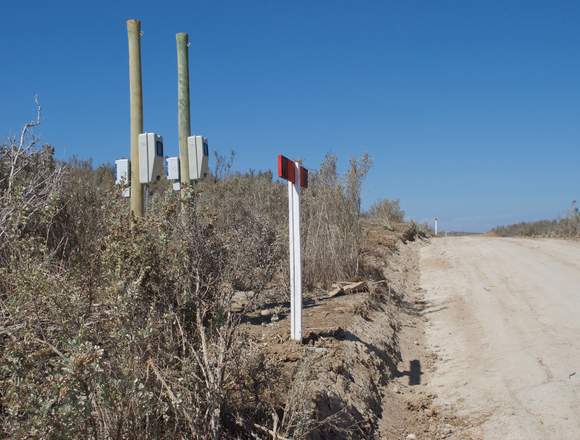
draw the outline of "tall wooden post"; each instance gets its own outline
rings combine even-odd
[[[186,194],[183,190],[190,184],[188,152],[188,138],[191,134],[190,119],[190,99],[189,76],[188,45],[188,33],[176,33],[177,53],[178,85],[178,129],[179,149],[180,171],[180,178],[182,191],[182,195]]]
[[[140,45],[141,29],[141,24],[139,20],[131,19],[127,21],[129,57],[130,108],[131,144],[131,175],[130,202],[132,214],[136,217],[142,217],[144,213],[143,187],[140,182],[139,175],[139,136],[143,131],[143,113],[141,59],[141,49]]]

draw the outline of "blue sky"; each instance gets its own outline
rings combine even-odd
[[[142,44],[145,129],[164,135],[167,155],[177,153],[176,59],[175,32],[189,32],[191,43],[190,52],[192,132],[208,136],[212,150],[236,150],[236,169],[273,169],[278,152],[303,160],[314,169],[328,151],[337,155],[344,165],[350,157],[368,152],[375,161],[364,191],[365,206],[382,197],[398,198],[410,217],[422,221],[438,215],[441,229],[478,231],[500,224],[563,215],[573,199],[580,198],[580,1],[411,1],[164,1],[52,1],[5,2],[0,8],[0,51],[3,61],[0,71],[0,137],[11,135],[33,115],[32,96],[39,94],[44,110],[44,121],[39,133],[43,141],[54,145],[62,158],[73,154],[102,163],[128,154],[129,115],[126,18],[141,18],[144,33]]]

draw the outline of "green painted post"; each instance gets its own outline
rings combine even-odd
[[[139,178],[139,136],[143,131],[143,110],[142,87],[141,60],[141,49],[140,45],[141,29],[141,23],[139,20],[129,19],[127,24],[129,55],[129,74],[130,96],[130,115],[131,137],[131,177],[130,200],[131,212],[134,217],[143,217],[144,213],[143,188]]]
[[[185,190],[190,183],[189,171],[188,148],[188,143],[187,138],[191,135],[190,118],[190,99],[189,76],[188,45],[188,33],[176,33],[177,53],[178,85],[178,124],[179,146],[180,172],[180,177],[182,192],[182,196],[185,195]]]

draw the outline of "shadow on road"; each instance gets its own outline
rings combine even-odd
[[[398,372],[398,377],[407,376],[409,377],[409,385],[413,386],[421,384],[421,375],[423,374],[421,370],[421,364],[419,360],[411,360],[409,364],[409,371],[404,371]]]

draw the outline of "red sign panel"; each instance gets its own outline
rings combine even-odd
[[[282,178],[291,182],[295,184],[295,167],[294,162],[282,155],[278,155],[278,177]]]
[[[278,177],[282,178],[296,184],[296,169],[295,162],[289,159],[282,155],[278,155]],[[308,170],[303,167],[300,167],[300,186],[307,189],[308,183]]]
[[[305,168],[301,166],[300,169],[300,186],[303,188],[307,188],[308,186],[308,170]]]

